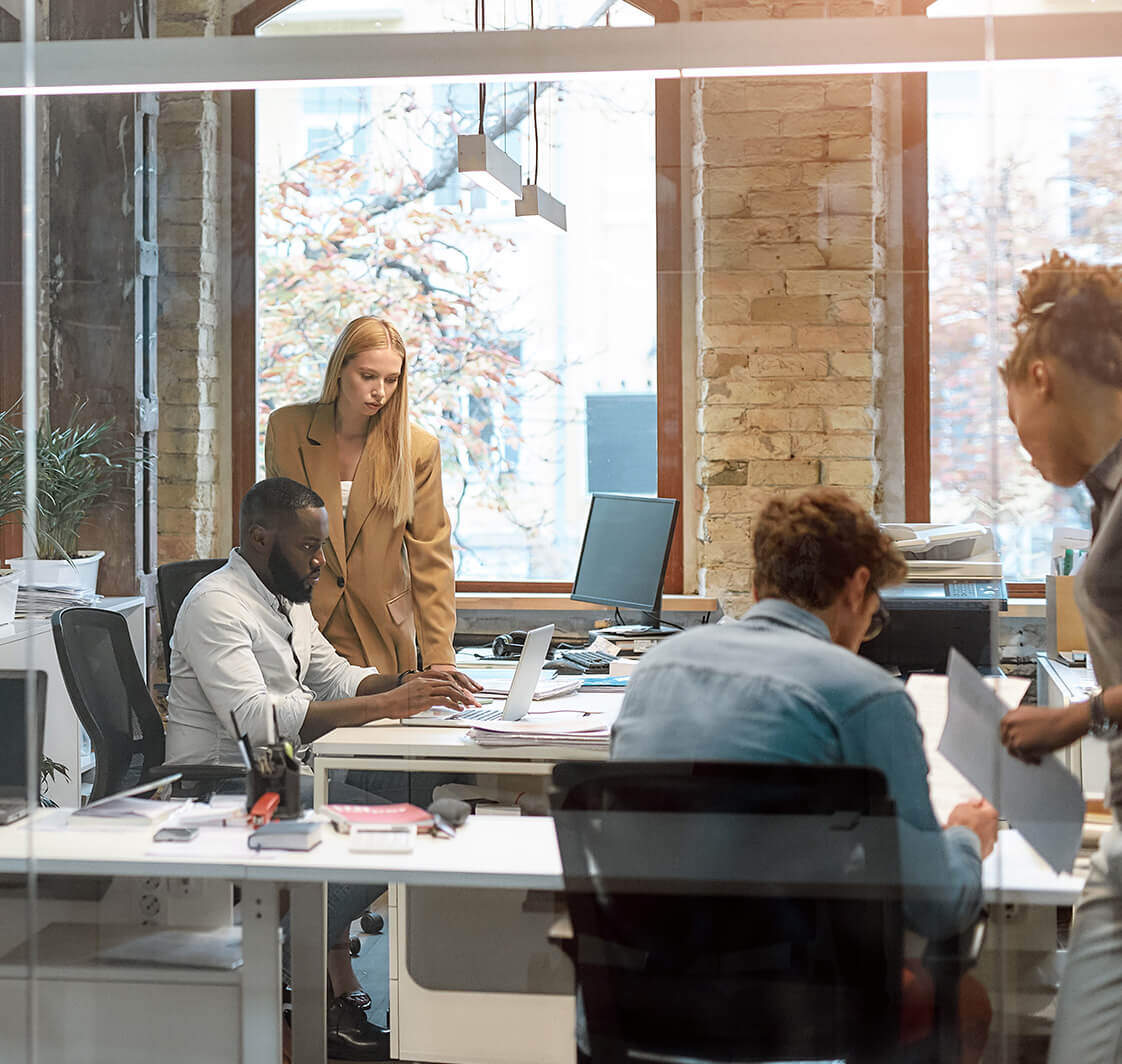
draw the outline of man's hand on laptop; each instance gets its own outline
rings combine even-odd
[[[435,707],[460,710],[466,707],[476,707],[480,704],[456,678],[457,674],[427,671],[407,677],[400,686],[375,697],[378,715],[387,719],[402,719]]]
[[[444,677],[453,677],[460,687],[471,693],[477,693],[483,691],[483,685],[474,680],[469,676],[457,669],[455,665],[445,664],[438,664],[431,666],[419,674],[423,676]]]

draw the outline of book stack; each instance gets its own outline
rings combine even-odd
[[[433,827],[434,817],[430,812],[410,803],[398,803],[386,805],[372,805],[333,803],[322,806],[322,812],[327,815],[338,831],[349,836],[349,849],[353,852],[410,852],[414,847],[418,831],[428,831]]]

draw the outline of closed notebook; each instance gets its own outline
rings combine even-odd
[[[340,832],[346,833],[362,831],[391,830],[406,826],[412,826],[422,830],[431,826],[433,822],[433,816],[421,807],[408,803],[382,804],[376,805],[332,803],[322,807],[321,811],[330,818]]]
[[[325,822],[318,820],[274,820],[253,832],[248,839],[248,846],[253,850],[274,849],[293,851],[308,851],[320,844],[324,836]]]
[[[95,828],[146,827],[158,825],[185,806],[182,802],[152,800],[130,797],[121,797],[73,810],[68,819],[68,825]]]

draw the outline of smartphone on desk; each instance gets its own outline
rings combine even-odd
[[[152,838],[157,842],[186,842],[195,838],[198,833],[198,826],[187,826],[185,827],[164,827],[159,829]]]

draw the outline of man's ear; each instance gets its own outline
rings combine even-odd
[[[254,549],[263,552],[267,552],[271,549],[275,533],[259,524],[252,524],[249,530],[249,540]]]
[[[847,603],[853,611],[857,612],[863,607],[868,591],[871,573],[867,566],[861,565],[853,572],[847,582],[845,592]]]

